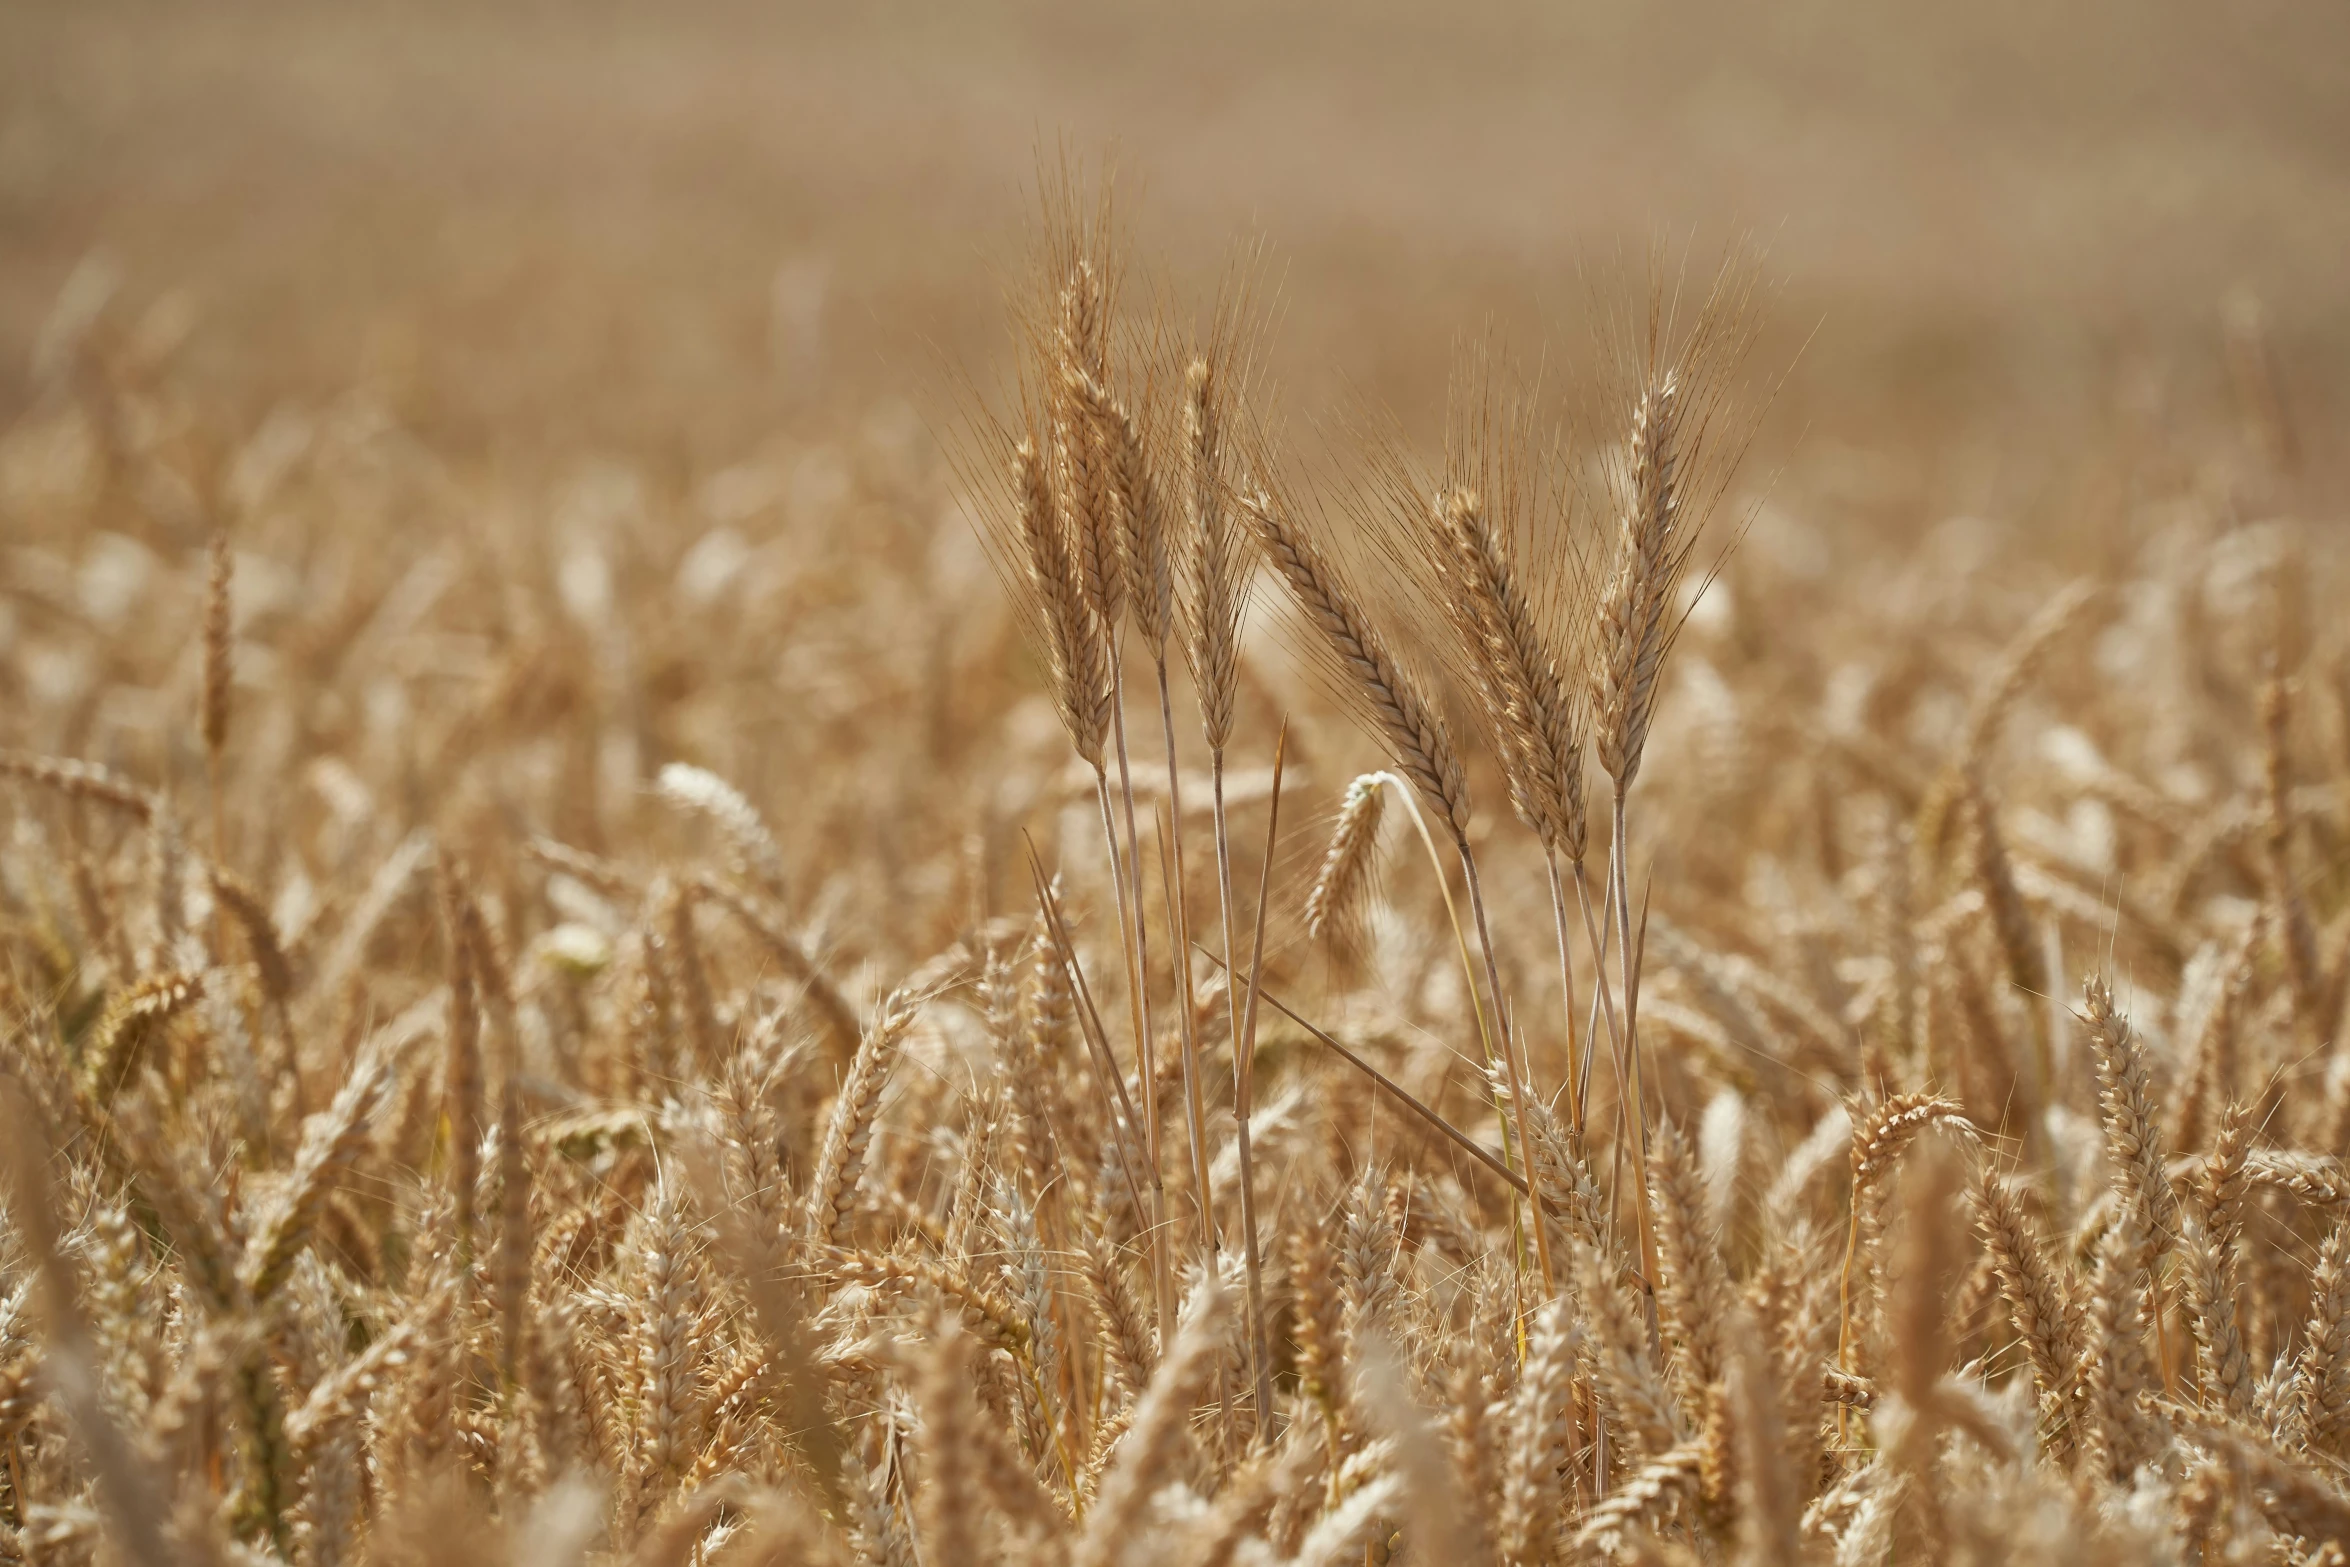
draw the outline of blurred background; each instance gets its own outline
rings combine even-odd
[[[1273,321],[1266,359],[1293,431],[1382,406],[1421,440],[1439,431],[1456,344],[1486,333],[1570,389],[1605,379],[1594,318],[1636,306],[1654,247],[1702,281],[1729,245],[1757,244],[1777,285],[1755,379],[1777,385],[1739,504],[1754,525],[1684,667],[1703,689],[1670,705],[1701,730],[1735,687],[1757,712],[1836,732],[1874,727],[1938,759],[1984,659],[2074,574],[2211,581],[2207,619],[2298,634],[2245,584],[2322,581],[2345,512],[2350,344],[2350,9],[2277,0],[1672,2],[1667,4],[922,3],[129,3],[0,3],[0,744],[96,760],[183,791],[204,773],[191,728],[207,538],[225,528],[236,550],[237,683],[255,716],[236,749],[259,801],[332,819],[355,866],[422,822],[493,852],[520,827],[599,848],[658,825],[645,787],[666,760],[695,760],[790,818],[785,851],[843,884],[827,908],[874,911],[871,942],[932,952],[882,916],[915,902],[949,932],[970,912],[972,874],[1005,906],[1028,897],[1016,833],[1065,782],[1066,747],[972,531],[951,454],[977,388],[999,387],[1013,356],[1003,294],[1022,261],[1041,161],[1111,162],[1139,276],[1184,318],[1211,301],[1239,246],[1261,243]],[[1261,635],[1248,662],[1251,747],[1316,698]],[[1371,753],[1339,720],[1303,726],[1290,761],[1328,797]],[[2143,633],[2098,655],[2130,682],[2178,635],[2149,598]],[[2247,714],[2262,645],[2201,683]],[[1731,768],[1694,811],[1765,792]]]
[[[2350,11],[2284,0],[2216,7],[2188,0],[1601,4],[961,3],[160,5],[22,0],[0,9],[0,419],[34,398],[37,341],[75,270],[158,317],[194,383],[252,419],[279,401],[362,384],[438,451],[529,463],[590,447],[691,468],[732,458],[782,429],[906,408],[926,423],[952,416],[940,362],[982,377],[1006,348],[999,301],[1042,147],[1113,156],[1138,247],[1191,299],[1208,293],[1237,236],[1263,235],[1280,289],[1276,373],[1301,411],[1366,394],[1420,429],[1436,418],[1452,341],[1488,323],[1570,375],[1586,350],[1593,276],[1663,240],[1702,259],[1751,234],[1782,283],[1770,360],[1797,362],[1769,438],[1812,464],[1961,507],[2028,506],[2113,428],[2232,407],[2248,342],[2269,362],[2305,467],[2329,460],[2350,330]]]

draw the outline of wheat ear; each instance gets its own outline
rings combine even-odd
[[[2290,1412],[2304,1439],[2317,1450],[2337,1458],[2350,1458],[2350,1219],[2336,1224],[2322,1246],[2312,1277],[2310,1315],[2304,1333],[2303,1349],[2294,1371]]]
[[[1363,704],[1375,728],[1386,741],[1397,770],[1410,780],[1457,842],[1465,843],[1470,813],[1465,774],[1445,725],[1417,682],[1395,658],[1350,589],[1318,547],[1308,539],[1271,491],[1259,488],[1244,498],[1243,507],[1266,557],[1283,580],[1345,679],[1347,692]]]
[[[1046,463],[1033,435],[1015,445],[1012,460],[1012,486],[1029,587],[1046,633],[1055,701],[1078,755],[1097,770],[1103,766],[1112,699],[1107,638],[1087,602]]]
[[[1351,970],[1360,960],[1367,940],[1366,921],[1377,883],[1377,838],[1383,819],[1382,775],[1373,773],[1355,778],[1345,791],[1325,854],[1303,910],[1307,936],[1325,944],[1334,961]]]
[[[97,804],[125,815],[141,825],[150,822],[161,808],[160,796],[103,765],[74,759],[51,757],[11,750],[0,750],[0,774],[43,787],[73,800]]]
[[[807,1199],[806,1226],[812,1241],[835,1246],[845,1245],[858,1181],[865,1168],[880,1097],[924,998],[901,990],[887,998],[868,1027],[836,1095]]]
[[[2071,1408],[2072,1370],[2079,1360],[2079,1327],[2076,1311],[2034,1225],[2011,1183],[1986,1167],[1976,1190],[1977,1220],[2016,1329],[2024,1343],[2037,1391],[2044,1440],[2059,1459],[2069,1456],[2077,1437]]]

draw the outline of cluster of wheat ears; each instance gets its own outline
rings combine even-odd
[[[63,472],[11,561],[0,859],[0,1561],[920,1564],[1994,1560],[2342,1563],[2350,1546],[2350,919],[2335,866],[2350,829],[2339,659],[2297,628],[2298,534],[2233,525],[2185,485],[2106,576],[2023,600],[1956,566],[1838,598],[1721,518],[1750,419],[1751,267],[1635,318],[1613,425],[1584,448],[1539,439],[1531,393],[1473,363],[1436,467],[1381,439],[1335,481],[1306,484],[1273,435],[1245,297],[1192,337],[1126,313],[1106,213],[1060,199],[1017,299],[1018,392],[970,421],[960,475],[1030,651],[934,645],[944,568],[876,565],[919,484],[852,455],[781,551],[673,546],[676,517],[610,483],[522,517],[353,406],[208,446],[131,331],[73,322],[14,457]],[[1279,624],[1323,678],[1318,696],[1269,675],[1251,632]],[[1383,762],[1342,787],[1303,764],[1345,751],[1348,714]],[[403,554],[403,529],[435,510],[493,519]],[[189,571],[158,570],[139,533],[200,541]],[[1066,739],[1022,723],[1040,678]],[[710,561],[769,585],[743,605]]]

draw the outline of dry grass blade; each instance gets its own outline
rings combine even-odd
[[[1521,1195],[1527,1191],[1525,1180],[1500,1159],[1354,1051],[1303,1017],[1274,995],[1265,992],[1261,999],[1375,1084],[1393,1100],[1470,1155]],[[1201,948],[1200,954],[1216,962],[1214,955]]]

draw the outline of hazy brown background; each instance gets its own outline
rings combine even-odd
[[[559,451],[611,443],[700,465],[814,414],[859,417],[888,395],[938,416],[937,358],[982,367],[998,345],[996,268],[1014,246],[1038,145],[1115,146],[1143,248],[1204,287],[1236,232],[1261,229],[1281,263],[1280,373],[1309,407],[1350,383],[1425,419],[1452,334],[1492,317],[1570,366],[1583,348],[1584,271],[1670,235],[1706,252],[1741,230],[1761,234],[1782,279],[1781,352],[1812,338],[1776,418],[1804,452],[1997,453],[1993,467],[2061,450],[2067,429],[2176,406],[2223,406],[2222,301],[2256,297],[2305,435],[2328,429],[2350,338],[2350,12],[2337,5],[2158,3],[1495,5],[1114,4],[161,6],[15,4],[0,8],[0,418],[22,408],[37,325],[79,259],[110,254],[134,301],[178,293],[196,312],[187,370],[246,410],[367,380],[443,450]]]

